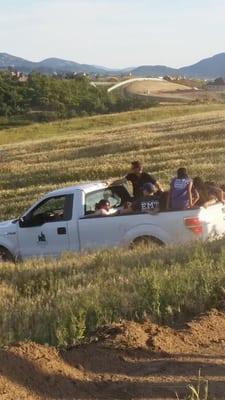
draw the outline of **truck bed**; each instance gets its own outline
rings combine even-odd
[[[182,243],[193,240],[197,238],[205,240],[211,237],[218,237],[224,235],[225,231],[225,208],[220,202],[207,208],[201,208],[178,211],[171,211],[161,212],[155,215],[144,213],[124,215],[115,215],[104,217],[99,217],[83,218],[78,221],[80,240],[80,245],[82,249],[101,247],[109,247],[121,245],[128,245],[133,242],[136,238],[143,236],[148,236],[156,239],[164,244],[175,243]]]

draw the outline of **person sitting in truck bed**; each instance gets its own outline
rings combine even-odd
[[[143,168],[142,164],[138,161],[133,161],[131,164],[131,168],[130,172],[126,174],[126,176],[120,179],[115,181],[109,180],[107,183],[110,185],[121,185],[127,183],[128,180],[132,183],[134,200],[135,199],[137,199],[142,196],[142,189],[144,184],[146,183],[150,183],[155,186],[158,191],[163,192],[163,189],[161,185],[157,179],[156,179],[151,175],[143,170]]]
[[[129,214],[134,213],[148,213],[155,214],[159,212],[160,210],[160,201],[159,194],[156,193],[156,190],[154,186],[150,183],[145,183],[142,189],[142,196],[140,197],[136,200],[127,204],[127,206],[121,210],[117,211],[117,215]]]
[[[225,194],[224,190],[215,183],[216,182],[210,181],[206,181],[205,184],[208,190],[209,194],[216,197],[219,202],[225,203]]]
[[[131,207],[132,207],[133,212],[149,213],[153,213],[154,214],[159,212],[160,210],[160,200],[159,196],[155,191],[155,186],[149,182],[143,185],[142,191],[143,195],[138,199],[133,202]]]
[[[186,168],[181,167],[177,171],[177,176],[172,179],[170,184],[170,188],[167,205],[167,209],[176,210],[183,210],[191,208],[196,204],[199,199],[199,195],[196,187],[193,194],[193,182],[188,176]]]
[[[209,206],[214,204],[218,201],[220,201],[217,197],[215,191],[214,192],[208,188],[210,187],[205,183],[204,182],[202,178],[197,176],[193,180],[193,186],[197,191],[199,195],[199,199],[197,200],[196,205],[200,207],[202,206],[206,208]]]

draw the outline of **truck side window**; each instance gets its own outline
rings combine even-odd
[[[45,199],[34,208],[24,219],[20,225],[22,227],[40,226],[45,223],[55,222],[62,221],[67,221],[72,218],[73,198],[73,194],[68,195],[58,196],[52,197]]]
[[[121,206],[121,198],[118,194],[113,191],[113,189],[108,188],[106,189],[102,189],[94,192],[88,193],[86,194],[85,199],[85,215],[89,215],[94,213],[96,205],[100,200],[105,199],[109,201],[112,208],[117,208]]]

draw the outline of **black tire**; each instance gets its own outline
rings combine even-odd
[[[152,248],[160,247],[164,245],[164,243],[158,239],[154,237],[145,235],[137,238],[132,242],[130,247],[132,248],[139,247],[154,247]]]
[[[9,250],[2,246],[0,246],[0,263],[3,262],[15,262],[15,260],[13,256],[10,252]]]

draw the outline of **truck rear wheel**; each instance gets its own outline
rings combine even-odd
[[[0,246],[0,262],[15,262],[15,260],[13,256],[10,252],[9,250],[2,246]]]
[[[135,239],[131,244],[131,248],[140,247],[144,246],[145,247],[157,247],[162,246],[165,244],[157,238],[150,236],[145,235],[147,236],[142,236]]]

